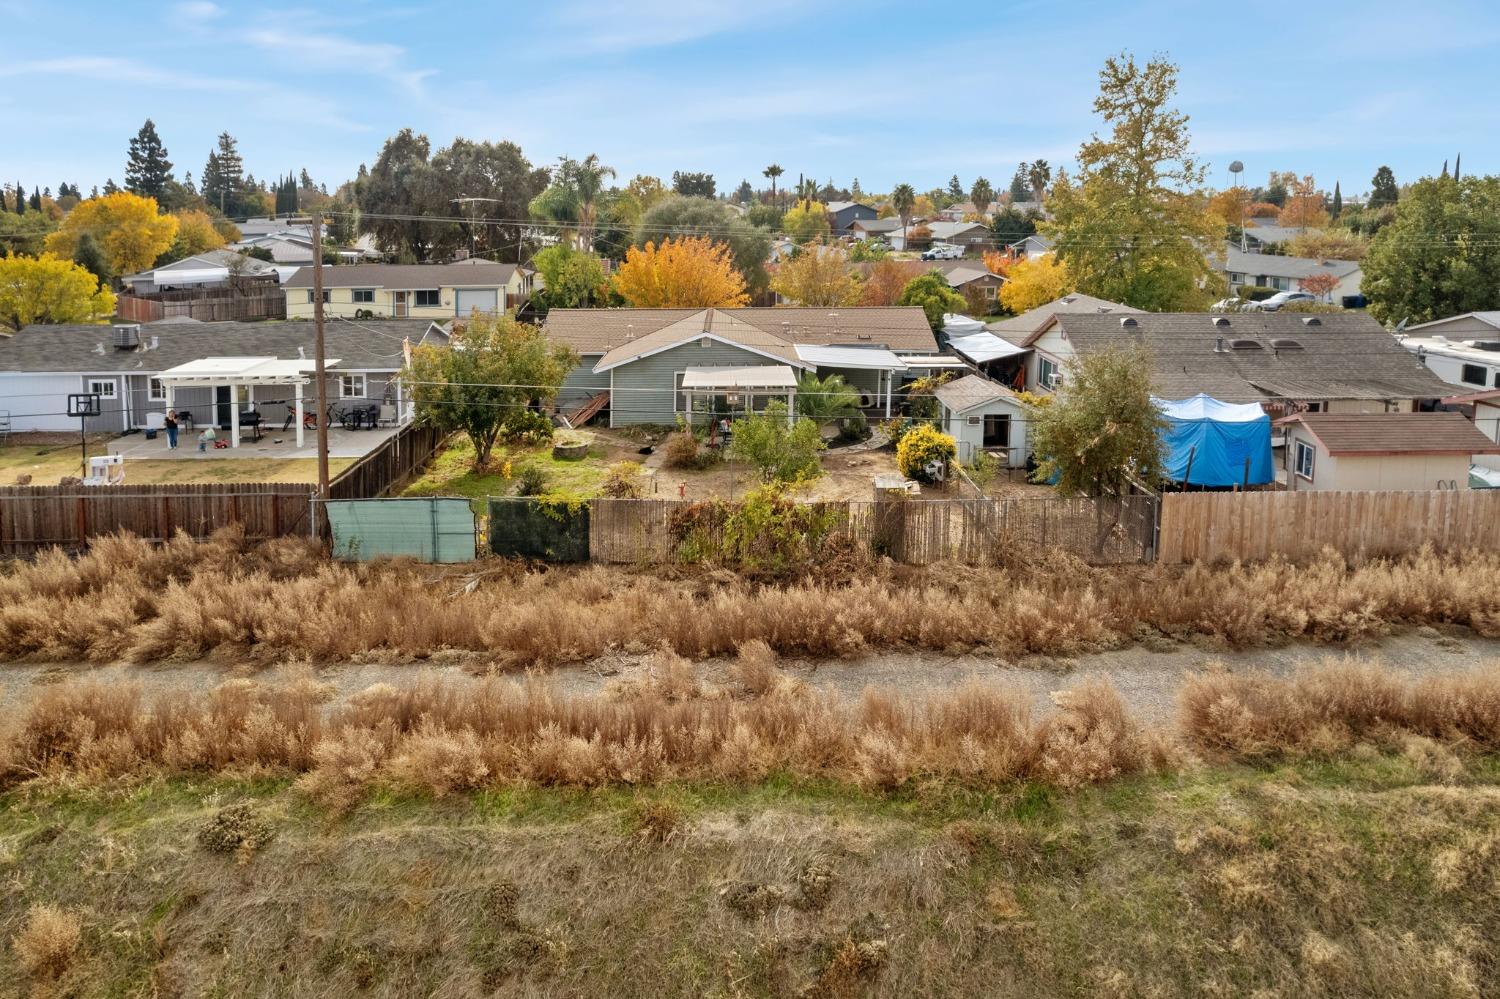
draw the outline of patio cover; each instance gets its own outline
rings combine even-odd
[[[1029,348],[1020,347],[990,332],[979,332],[969,335],[955,335],[950,338],[949,345],[954,351],[976,363],[983,363],[1006,357],[1021,355],[1029,352]]]
[[[174,389],[193,386],[248,386],[249,401],[254,403],[254,385],[291,385],[295,387],[295,429],[297,444],[300,448],[304,443],[303,409],[303,388],[316,368],[316,361],[311,359],[280,360],[274,357],[246,356],[242,357],[207,357],[165,370],[156,378],[166,389],[166,409],[174,409]],[[231,448],[240,447],[240,414],[238,402],[234,401],[229,406],[231,417]],[[338,365],[339,359],[325,359],[325,368]]]
[[[907,366],[904,360],[893,352],[883,348],[873,348],[794,344],[794,350],[799,358],[817,366],[852,369],[904,370]]]
[[[767,365],[739,367],[689,367],[685,370],[681,384],[683,389],[773,389],[779,391],[795,390],[797,383],[796,375],[790,367],[785,365]]]

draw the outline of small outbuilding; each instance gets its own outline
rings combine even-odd
[[[1007,467],[1024,467],[1027,459],[1026,409],[1014,392],[991,380],[971,374],[938,386],[934,394],[940,406],[941,429],[956,440],[958,461],[971,466],[981,451],[1000,456]]]
[[[1290,490],[1421,490],[1470,488],[1470,466],[1475,455],[1500,454],[1500,445],[1488,438],[1464,415],[1456,412],[1376,413],[1369,414],[1305,412],[1277,421],[1287,431],[1286,461]]]
[[[1221,488],[1270,484],[1275,477],[1271,440],[1271,420],[1262,407],[1257,403],[1237,404],[1226,403],[1201,393],[1190,398],[1174,401],[1156,400],[1168,426],[1162,435],[1167,448],[1165,467],[1166,479],[1187,486]]]

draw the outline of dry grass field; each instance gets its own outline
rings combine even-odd
[[[783,672],[782,656],[840,656],[871,648],[1080,651],[1180,635],[1225,647],[1374,638],[1394,628],[1455,622],[1491,635],[1500,629],[1500,557],[1477,555],[1344,565],[1097,570],[1066,562],[999,572],[874,566],[770,586],[704,573],[671,578],[626,570],[330,565],[300,542],[251,547],[226,534],[207,544],[109,539],[78,560],[50,554],[0,574],[0,658],[155,661],[210,656],[234,664],[301,659],[302,668],[240,674],[199,690],[88,677],[35,686],[0,718],[0,999],[27,996],[1205,996],[1485,996],[1500,975],[1500,665],[1408,676],[1332,657],[1287,675],[1209,668],[1185,678],[1165,724],[1142,724],[1106,676],[1084,677],[1040,710],[1025,691],[978,680],[916,699],[886,688],[840,698]],[[414,664],[408,677],[335,699],[315,663],[367,656],[417,664],[454,649],[486,676],[460,683]],[[651,650],[649,665],[586,694],[514,667],[553,665],[624,647]],[[731,657],[710,675],[696,659]]]

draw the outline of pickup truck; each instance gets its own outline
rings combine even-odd
[[[935,244],[921,255],[921,260],[948,260],[961,259],[964,255],[964,249],[960,246],[949,244]]]

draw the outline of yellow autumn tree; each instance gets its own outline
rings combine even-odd
[[[1017,315],[1053,301],[1074,290],[1074,284],[1065,263],[1056,259],[1055,255],[1049,254],[1037,258],[1020,261],[1010,268],[1009,279],[1000,289],[1000,300],[1005,309]]]
[[[1329,224],[1329,217],[1324,205],[1324,196],[1317,189],[1313,175],[1307,175],[1299,179],[1292,178],[1286,202],[1279,215],[1278,222],[1282,227],[1321,228]]]
[[[200,210],[186,210],[173,214],[178,223],[177,233],[170,248],[173,258],[181,259],[224,247],[226,240],[213,219],[206,213]]]
[[[1217,191],[1208,199],[1208,211],[1227,225],[1239,226],[1244,223],[1248,201],[1247,193],[1243,188],[1234,187]]]
[[[121,192],[81,202],[64,220],[60,228],[47,237],[45,249],[59,257],[73,258],[81,235],[88,233],[103,249],[113,273],[123,275],[138,272],[151,267],[159,256],[171,246],[178,232],[179,222],[175,216],[159,214],[156,199]]]
[[[678,239],[667,238],[659,245],[648,241],[644,247],[631,247],[613,279],[614,290],[631,306],[645,308],[699,308],[706,307],[737,308],[749,304],[744,279],[734,266],[729,247],[704,237],[685,237]]]
[[[826,208],[823,204],[816,202],[800,201],[784,214],[782,221],[782,228],[786,236],[801,244],[826,237],[830,234],[831,228]]]
[[[39,257],[15,256],[0,259],[0,324],[14,331],[35,323],[77,323],[110,316],[115,310],[116,296],[101,284],[97,277],[79,265],[49,254]]]
[[[848,252],[836,247],[811,246],[804,249],[793,258],[778,265],[771,283],[771,289],[793,303],[805,306],[845,306],[855,304],[860,298],[860,283],[849,267]]]

